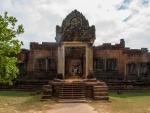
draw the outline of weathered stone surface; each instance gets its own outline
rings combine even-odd
[[[79,41],[86,42],[84,41],[89,42],[94,42],[95,38],[95,26],[91,26],[90,28],[88,20],[86,20],[86,18],[81,14],[83,13],[81,13],[76,10],[73,11],[63,20],[61,28],[60,26],[56,26],[56,38],[55,38],[57,42],[66,41]]]

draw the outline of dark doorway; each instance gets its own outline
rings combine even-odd
[[[65,49],[65,78],[82,78],[85,74],[85,48],[83,47],[68,47],[66,48]]]

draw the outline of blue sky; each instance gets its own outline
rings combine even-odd
[[[0,14],[2,14],[6,11],[8,11],[9,15],[13,15],[17,18],[19,23],[23,24],[25,29],[25,33],[19,36],[18,39],[24,42],[23,48],[29,48],[29,42],[46,42],[55,41],[55,29],[56,25],[61,25],[62,20],[66,17],[66,15],[72,11],[72,10],[76,9],[84,14],[89,21],[90,25],[95,25],[96,29],[96,36],[95,45],[99,45],[106,42],[116,44],[114,43],[118,43],[120,38],[124,38],[126,42],[126,46],[133,48],[137,48],[146,47],[150,49],[150,0],[0,0]]]

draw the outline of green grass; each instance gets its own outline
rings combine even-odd
[[[104,108],[105,108],[105,110],[110,112],[111,113],[150,113],[150,91],[135,91],[137,92],[132,91],[130,92],[125,92],[121,94],[117,94],[116,92],[110,92],[109,95],[110,98],[110,102],[104,103],[106,104],[102,103],[93,102],[91,105],[100,111]],[[102,105],[104,106],[101,106]]]
[[[110,92],[109,95],[110,99],[109,102],[95,101],[88,103],[92,106],[98,111],[101,113],[150,113],[150,91],[139,91],[135,92],[131,91],[133,92],[123,92],[123,94],[119,94],[119,95],[115,92]],[[46,111],[47,110],[52,109],[56,103],[56,102],[52,100],[46,101],[40,101],[40,99],[41,95],[34,93],[29,92],[11,91],[0,91],[0,113],[31,113],[39,111],[41,111],[41,113],[45,113]]]
[[[136,92],[130,92],[124,93],[120,95],[118,95],[114,93],[110,93],[111,97],[110,95],[110,100],[115,104],[112,104],[112,109],[116,111],[121,111],[119,112],[124,111],[126,113],[150,113],[150,91],[140,91]],[[116,106],[115,102],[118,103]]]
[[[48,101],[40,101],[40,99],[41,95],[32,93],[31,92],[27,92],[13,91],[0,91],[0,113],[25,113],[35,111],[33,112],[39,111],[43,111],[49,109],[50,109],[51,105],[55,104],[54,103],[52,100]]]
[[[115,92],[111,92],[109,93],[110,97],[124,98],[128,98],[133,97],[137,98],[138,97],[143,97],[150,96],[150,91],[145,90],[147,91],[142,90],[140,91],[134,91],[122,92],[122,94],[118,94]]]

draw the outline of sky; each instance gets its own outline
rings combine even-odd
[[[147,47],[150,51],[150,0],[0,0],[0,12],[1,16],[6,10],[9,15],[15,16],[18,20],[18,24],[23,24],[25,30],[24,34],[17,37],[20,40],[25,44],[21,47],[29,49],[29,42],[55,42],[55,33],[56,25],[61,25],[63,20],[69,13],[75,9],[83,13],[83,14],[88,20],[90,25],[95,25],[96,29],[96,39],[94,45],[100,45],[103,43],[113,43],[111,44],[119,43],[120,38],[124,38],[126,42],[126,46],[128,47],[140,49],[140,48]]]

